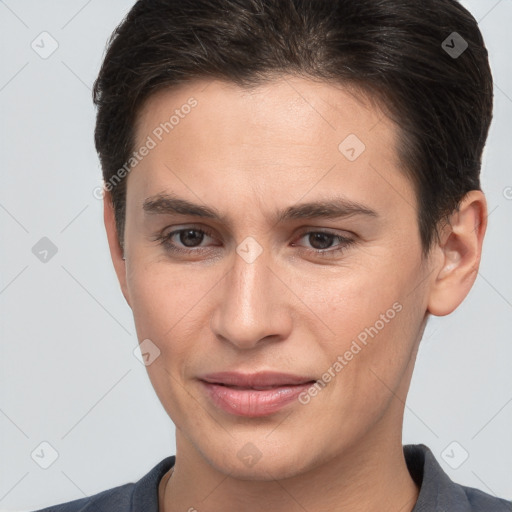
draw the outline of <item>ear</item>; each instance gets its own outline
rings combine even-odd
[[[472,190],[465,195],[458,209],[451,214],[447,223],[440,234],[440,240],[434,249],[434,280],[431,284],[428,305],[428,311],[434,315],[439,316],[448,315],[456,309],[468,294],[477,276],[480,263],[483,240],[487,225],[487,204],[483,192],[479,190]]]
[[[123,295],[128,304],[131,308],[126,278],[126,264],[123,258],[123,250],[119,243],[112,199],[110,192],[105,191],[103,200],[104,206],[104,222],[111,256],[117,277],[120,284]]]

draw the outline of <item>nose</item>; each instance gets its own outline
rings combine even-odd
[[[292,318],[291,311],[294,294],[287,286],[284,276],[280,276],[278,271],[272,269],[268,250],[264,250],[254,261],[248,262],[236,252],[233,257],[234,261],[230,270],[220,284],[221,290],[217,305],[212,315],[210,326],[217,338],[230,343],[240,349],[250,349],[255,347],[263,341],[276,341],[286,339],[290,334],[292,327]]]

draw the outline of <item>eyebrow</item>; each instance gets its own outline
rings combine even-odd
[[[343,197],[335,197],[329,199],[303,203],[291,206],[279,211],[275,215],[276,223],[283,222],[289,220],[322,218],[327,219],[334,219],[357,215],[361,215],[378,218],[380,214],[366,205]],[[215,208],[197,204],[171,194],[159,194],[144,199],[143,210],[149,214],[178,214],[212,219],[224,222],[228,219]]]

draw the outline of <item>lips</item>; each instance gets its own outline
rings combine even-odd
[[[254,374],[244,374],[233,372],[220,372],[202,376],[200,380],[202,388],[212,404],[226,412],[235,415],[249,417],[265,416],[277,412],[285,406],[292,403],[297,403],[298,396],[309,388],[315,379],[308,377],[272,372],[262,372]]]
[[[239,390],[249,390],[249,389],[262,391],[263,390],[275,389],[275,388],[280,387],[282,386],[273,385],[275,386],[237,386],[229,385],[221,383],[216,384],[220,385],[234,389]]]
[[[271,389],[277,387],[306,384],[306,383],[313,382],[317,379],[310,376],[301,376],[285,373],[267,371],[250,374],[245,374],[237,372],[218,372],[205,375],[199,378],[201,380],[215,384],[219,384],[242,389]]]

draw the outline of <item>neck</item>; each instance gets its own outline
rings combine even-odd
[[[409,474],[403,454],[400,431],[400,440],[394,439],[392,443],[374,442],[363,438],[357,447],[347,450],[341,455],[300,474],[280,480],[246,480],[238,479],[217,471],[199,455],[193,456],[181,455],[178,444],[174,474],[168,472],[161,481],[159,490],[160,512],[192,511],[213,512],[220,510],[227,512],[243,510],[247,512],[254,512],[268,509],[277,512],[301,511],[318,512],[328,510],[335,512],[412,512],[420,490]]]

